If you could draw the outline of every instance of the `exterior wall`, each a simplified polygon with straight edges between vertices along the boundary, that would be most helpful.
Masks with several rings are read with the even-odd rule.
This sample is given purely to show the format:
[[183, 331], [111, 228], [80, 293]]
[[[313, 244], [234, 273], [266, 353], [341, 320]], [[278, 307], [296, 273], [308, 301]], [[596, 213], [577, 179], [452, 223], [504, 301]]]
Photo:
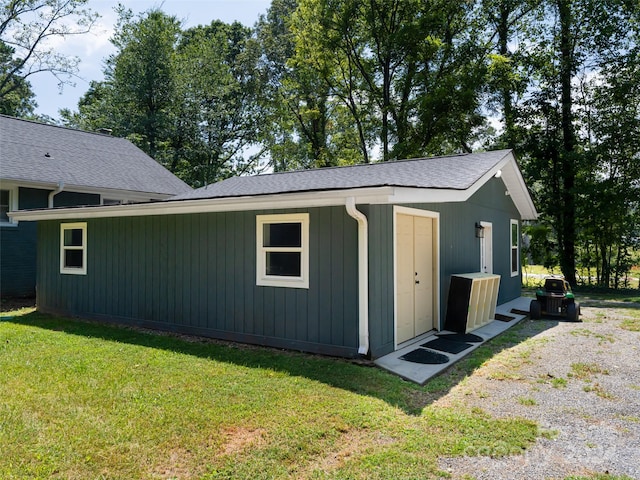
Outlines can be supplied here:
[[393, 246], [393, 205], [363, 205], [357, 207], [367, 216], [369, 228], [369, 326], [371, 357], [376, 358], [394, 350], [394, 269]]
[[[34, 222], [19, 222], [18, 225], [4, 226], [0, 227], [0, 296], [4, 297], [19, 296], [35, 296], [36, 280], [36, 226]], [[18, 208], [22, 210], [27, 209], [44, 208], [48, 207], [48, 200], [49, 190], [26, 188], [20, 187], [18, 191]], [[76, 205], [91, 205], [100, 203], [100, 196], [96, 194], [89, 194], [69, 192], [62, 192], [54, 198], [54, 206], [58, 207]]]
[[[510, 268], [510, 219], [519, 219], [519, 214], [510, 197], [505, 194], [505, 185], [501, 179], [491, 179], [465, 203], [419, 204], [402, 205], [413, 208], [440, 212], [440, 321], [442, 326], [446, 315], [446, 308], [451, 274], [480, 271], [480, 240], [475, 237], [475, 223], [482, 221], [491, 222], [493, 227], [493, 272], [501, 276], [498, 305], [521, 296], [521, 275], [512, 278]], [[393, 207], [388, 205], [361, 206], [369, 220], [370, 260], [370, 338], [372, 357], [378, 357], [394, 351], [394, 284], [393, 261]]]
[[[38, 307], [45, 311], [105, 320], [284, 348], [355, 357], [358, 347], [357, 222], [346, 214], [344, 206], [299, 210], [193, 214], [87, 220], [87, 275], [63, 275], [59, 273], [60, 221], [39, 222], [38, 285]], [[256, 286], [256, 214], [310, 212], [309, 289]]]

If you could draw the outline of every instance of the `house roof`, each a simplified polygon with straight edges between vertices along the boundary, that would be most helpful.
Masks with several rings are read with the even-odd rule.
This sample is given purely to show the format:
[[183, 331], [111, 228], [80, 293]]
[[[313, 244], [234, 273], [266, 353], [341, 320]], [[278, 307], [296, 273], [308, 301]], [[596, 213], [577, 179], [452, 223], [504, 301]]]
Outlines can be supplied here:
[[232, 178], [155, 203], [114, 206], [84, 207], [34, 211], [22, 211], [9, 214], [17, 220], [68, 219], [238, 211], [301, 208], [342, 205], [352, 202], [356, 204], [405, 204], [463, 202], [467, 200], [492, 178], [503, 183], [506, 195], [510, 196], [522, 219], [536, 219], [537, 213], [514, 156], [510, 150], [490, 152], [311, 170]]
[[191, 191], [190, 187], [126, 139], [51, 125], [0, 115], [0, 177], [5, 181], [55, 187], [62, 182], [69, 191], [75, 188], [102, 190], [115, 190], [125, 192], [141, 192], [160, 198]]
[[379, 187], [387, 186], [417, 188], [463, 190], [469, 189], [489, 170], [511, 153], [509, 149], [489, 152], [385, 162], [328, 168], [312, 169], [252, 176], [233, 177], [171, 198], [170, 200], [180, 200], [265, 195], [271, 194]]

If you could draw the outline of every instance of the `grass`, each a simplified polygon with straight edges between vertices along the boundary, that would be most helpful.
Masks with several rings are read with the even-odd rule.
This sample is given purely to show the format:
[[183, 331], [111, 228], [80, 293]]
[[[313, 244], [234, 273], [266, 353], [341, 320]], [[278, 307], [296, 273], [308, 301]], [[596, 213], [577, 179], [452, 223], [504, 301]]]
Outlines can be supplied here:
[[27, 310], [3, 315], [0, 334], [0, 478], [65, 479], [191, 479], [354, 478], [379, 479], [426, 478], [445, 474], [437, 469], [438, 456], [475, 455], [505, 455], [523, 452], [540, 435], [536, 424], [523, 419], [495, 419], [481, 411], [431, 406], [430, 402], [503, 347], [491, 344], [481, 347], [447, 374], [421, 388], [377, 369], [340, 360], [177, 337], [45, 315]]
[[621, 328], [631, 331], [636, 332], [640, 332], [640, 310], [627, 309], [625, 312], [626, 317], [620, 324]]
[[[614, 300], [626, 302], [640, 303], [640, 266], [633, 266], [630, 273], [628, 288], [616, 290], [593, 286], [585, 285], [580, 285], [574, 289], [577, 296], [582, 297], [587, 297], [603, 300]], [[524, 288], [534, 290], [543, 284], [543, 277], [551, 275], [562, 275], [559, 267], [548, 269], [540, 265], [527, 265], [522, 268], [523, 275], [522, 279]], [[586, 269], [579, 269], [577, 273], [579, 277], [588, 278], [588, 273]], [[591, 271], [591, 275], [595, 275], [595, 271]]]
[[517, 399], [518, 403], [524, 406], [533, 406], [537, 405], [537, 401], [534, 399], [530, 397], [518, 397]]
[[602, 369], [598, 364], [594, 363], [589, 363], [580, 362], [576, 363], [571, 363], [571, 376], [578, 379], [586, 380], [590, 380], [594, 375], [599, 374], [603, 374], [607, 375], [608, 373], [607, 369]]
[[571, 335], [575, 336], [594, 337], [599, 339], [599, 344], [602, 345], [606, 342], [611, 343], [615, 343], [615, 336], [611, 334], [602, 334], [583, 328], [578, 328], [571, 331]]

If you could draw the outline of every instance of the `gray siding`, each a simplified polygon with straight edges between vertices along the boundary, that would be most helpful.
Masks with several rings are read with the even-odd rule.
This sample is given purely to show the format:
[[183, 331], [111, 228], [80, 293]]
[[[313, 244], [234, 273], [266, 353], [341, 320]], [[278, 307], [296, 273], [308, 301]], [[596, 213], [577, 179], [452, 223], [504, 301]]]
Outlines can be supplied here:
[[[499, 179], [491, 179], [465, 203], [411, 204], [403, 206], [440, 213], [440, 320], [443, 324], [445, 316], [451, 274], [480, 271], [480, 241], [475, 236], [475, 222], [490, 221], [493, 225], [493, 272], [501, 275], [498, 305], [521, 296], [521, 276], [510, 277], [510, 219], [519, 219], [519, 214], [510, 197], [506, 195], [504, 183]], [[394, 334], [393, 327], [394, 304], [393, 265], [393, 207], [388, 205], [362, 206], [369, 220], [370, 236], [370, 327], [372, 356], [377, 357], [393, 351]]]
[[368, 217], [369, 233], [369, 320], [370, 345], [372, 357], [376, 358], [394, 350], [394, 271], [393, 244], [393, 205], [363, 205], [358, 208]]
[[[10, 226], [0, 227], [0, 293], [1, 297], [24, 296], [35, 296], [36, 280], [36, 226], [34, 222], [19, 222], [18, 226]], [[44, 208], [48, 207], [48, 198], [49, 190], [20, 187], [18, 192], [18, 208], [22, 210], [27, 209]], [[87, 205], [100, 204], [100, 195], [90, 194], [70, 192], [62, 192], [55, 197], [54, 206]]]
[[[97, 219], [88, 220], [88, 272], [86, 276], [59, 274], [59, 221], [39, 222], [38, 305], [47, 311], [133, 324], [264, 345], [354, 357], [358, 346], [357, 223], [346, 214], [344, 206], [280, 211], [262, 211]], [[444, 321], [451, 274], [479, 271], [480, 243], [475, 236], [475, 222], [485, 221], [493, 223], [493, 250], [494, 272], [501, 275], [498, 303], [503, 303], [520, 295], [520, 276], [510, 276], [510, 220], [520, 216], [500, 179], [492, 179], [465, 203], [415, 204], [404, 206], [440, 212], [440, 318]], [[255, 218], [257, 214], [302, 212], [310, 213], [310, 289], [303, 289], [256, 286]], [[374, 358], [392, 352], [394, 345], [393, 205], [360, 205], [359, 209], [367, 216], [369, 227], [369, 322], [371, 353]]]
[[257, 214], [291, 213], [295, 210], [197, 214], [101, 219], [92, 219], [87, 222], [88, 246], [87, 275], [60, 275], [59, 270], [59, 221], [39, 222], [38, 303], [41, 310], [141, 325], [251, 343], [349, 356], [356, 355], [358, 346], [357, 277], [357, 223], [346, 214], [344, 207], [307, 209], [310, 215], [310, 289], [256, 286], [256, 270], [255, 219]]

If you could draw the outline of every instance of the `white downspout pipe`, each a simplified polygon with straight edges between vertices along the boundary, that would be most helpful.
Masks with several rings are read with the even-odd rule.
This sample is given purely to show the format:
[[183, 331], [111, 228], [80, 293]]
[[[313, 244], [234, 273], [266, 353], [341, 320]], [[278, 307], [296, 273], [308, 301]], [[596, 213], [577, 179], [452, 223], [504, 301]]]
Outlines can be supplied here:
[[65, 186], [63, 182], [59, 182], [58, 184], [58, 188], [55, 190], [49, 193], [48, 198], [48, 208], [51, 208], [50, 209], [54, 207], [54, 197], [59, 193], [63, 191], [64, 187]]
[[366, 216], [356, 208], [355, 197], [348, 197], [345, 204], [346, 210], [349, 215], [357, 221], [358, 225], [358, 282], [359, 326], [359, 344], [358, 353], [366, 356], [369, 352], [369, 326], [368, 303], [368, 224]]

